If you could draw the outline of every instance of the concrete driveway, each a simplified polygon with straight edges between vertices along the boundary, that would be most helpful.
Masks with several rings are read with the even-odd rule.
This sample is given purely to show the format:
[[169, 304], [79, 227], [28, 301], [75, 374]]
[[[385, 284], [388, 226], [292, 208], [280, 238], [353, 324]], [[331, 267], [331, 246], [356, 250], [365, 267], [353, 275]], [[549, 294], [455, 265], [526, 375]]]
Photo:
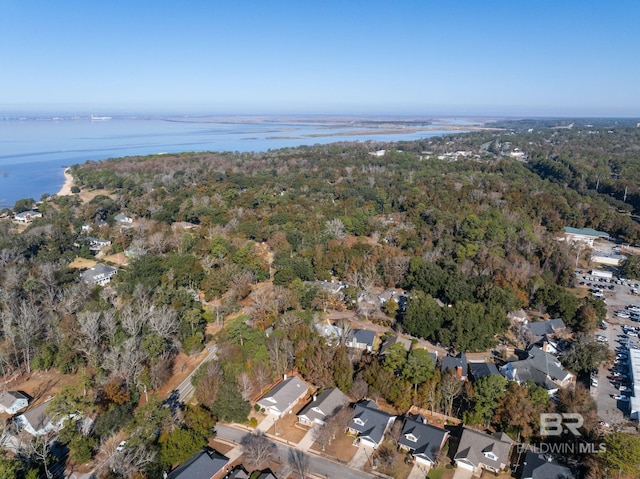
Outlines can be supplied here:
[[472, 479], [473, 475], [473, 473], [471, 470], [460, 467], [457, 467], [453, 477], [453, 479]]

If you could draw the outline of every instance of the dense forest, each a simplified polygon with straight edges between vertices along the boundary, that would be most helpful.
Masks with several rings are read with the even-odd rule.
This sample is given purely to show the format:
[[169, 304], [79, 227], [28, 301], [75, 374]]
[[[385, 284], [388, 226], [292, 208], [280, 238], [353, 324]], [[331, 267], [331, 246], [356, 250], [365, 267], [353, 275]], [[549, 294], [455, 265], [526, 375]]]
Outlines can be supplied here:
[[[501, 122], [484, 131], [398, 143], [337, 143], [254, 153], [212, 152], [123, 158], [77, 165], [70, 168], [79, 191], [92, 194], [85, 201], [78, 195], [47, 198], [37, 206], [44, 215], [19, 233], [9, 220], [0, 222], [0, 262], [1, 374], [54, 369], [78, 376], [78, 383], [57, 395], [49, 410], [56, 415], [81, 412], [60, 434], [76, 463], [87, 462], [114, 433], [124, 428], [129, 436], [127, 460], [109, 469], [104, 477], [127, 477], [135, 471], [154, 477], [203, 447], [217, 420], [246, 422], [252, 400], [282, 374], [293, 369], [318, 388], [337, 386], [356, 400], [366, 396], [382, 398], [403, 413], [413, 404], [463, 418], [470, 424], [492, 424], [528, 441], [535, 433], [535, 413], [555, 406], [533, 385], [481, 384], [476, 393], [460, 386], [419, 353], [353, 356], [342, 340], [329, 345], [314, 327], [326, 309], [351, 309], [359, 316], [430, 341], [454, 353], [494, 349], [509, 330], [508, 312], [523, 308], [561, 318], [576, 332], [592, 332], [605, 314], [602, 302], [578, 296], [571, 290], [578, 251], [572, 244], [556, 241], [564, 226], [596, 228], [632, 245], [640, 242], [640, 226], [634, 217], [640, 210], [640, 128], [624, 122], [596, 120], [568, 122]], [[198, 405], [171, 410], [155, 394], [169, 379], [179, 356], [197, 354], [212, 338], [208, 330], [217, 331], [218, 360], [200, 369], [194, 380]], [[127, 266], [121, 267], [107, 288], [81, 283], [72, 262], [77, 258], [95, 259], [82, 225], [93, 227], [91, 235], [110, 240], [110, 253], [137, 251]], [[408, 304], [388, 303], [383, 312], [368, 299], [385, 287], [406, 291]], [[6, 459], [0, 467], [15, 468], [16, 477], [44, 467], [34, 455], [17, 464]], [[579, 391], [560, 396], [560, 406], [589, 402]], [[329, 293], [320, 284], [340, 280], [347, 285], [341, 298]], [[132, 227], [121, 227], [114, 218], [122, 212], [133, 218]], [[523, 403], [532, 410], [526, 419], [513, 420]], [[92, 428], [83, 428], [83, 416], [96, 419]], [[29, 210], [32, 201], [24, 199], [16, 207]]]

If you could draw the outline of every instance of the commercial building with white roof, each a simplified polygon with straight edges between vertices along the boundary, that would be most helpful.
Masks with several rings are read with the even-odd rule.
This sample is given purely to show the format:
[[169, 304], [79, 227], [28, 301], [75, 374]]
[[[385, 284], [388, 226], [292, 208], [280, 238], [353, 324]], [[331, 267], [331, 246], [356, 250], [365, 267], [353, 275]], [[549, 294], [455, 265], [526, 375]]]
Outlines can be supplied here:
[[631, 381], [632, 381], [633, 395], [630, 399], [630, 417], [637, 420], [640, 419], [640, 349], [629, 349], [629, 370]]

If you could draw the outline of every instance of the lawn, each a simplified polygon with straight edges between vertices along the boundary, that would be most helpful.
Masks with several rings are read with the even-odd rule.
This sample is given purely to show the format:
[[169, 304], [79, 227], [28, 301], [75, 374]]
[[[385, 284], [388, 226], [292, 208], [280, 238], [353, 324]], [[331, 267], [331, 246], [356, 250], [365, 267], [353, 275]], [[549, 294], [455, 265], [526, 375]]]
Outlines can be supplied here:
[[276, 421], [275, 426], [273, 424], [266, 433], [275, 435], [289, 442], [297, 444], [306, 434], [310, 430], [307, 428], [297, 424], [297, 417], [295, 411], [290, 414], [287, 414]]
[[327, 446], [324, 451], [318, 443], [314, 443], [311, 447], [313, 450], [338, 459], [343, 462], [349, 462], [353, 457], [358, 449], [353, 443], [355, 438], [346, 434], [340, 434], [332, 441], [331, 445]]

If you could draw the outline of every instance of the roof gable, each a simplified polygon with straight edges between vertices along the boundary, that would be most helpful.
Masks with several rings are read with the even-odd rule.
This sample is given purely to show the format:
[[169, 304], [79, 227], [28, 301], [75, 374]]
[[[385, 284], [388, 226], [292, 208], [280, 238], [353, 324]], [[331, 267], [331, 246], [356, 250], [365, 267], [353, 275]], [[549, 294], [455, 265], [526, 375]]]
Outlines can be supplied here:
[[308, 387], [301, 379], [296, 376], [293, 376], [282, 381], [263, 396], [258, 402], [262, 407], [269, 407], [274, 404], [278, 406], [278, 410], [283, 411], [286, 409], [307, 393]]
[[311, 420], [317, 419], [321, 420], [333, 414], [335, 411], [348, 402], [347, 397], [337, 388], [331, 388], [323, 391], [315, 397], [313, 401], [303, 408], [303, 409], [297, 416], [305, 416]]
[[205, 448], [195, 454], [188, 460], [173, 471], [167, 477], [167, 479], [210, 479], [217, 473], [224, 468], [229, 461], [227, 457], [210, 448]]

